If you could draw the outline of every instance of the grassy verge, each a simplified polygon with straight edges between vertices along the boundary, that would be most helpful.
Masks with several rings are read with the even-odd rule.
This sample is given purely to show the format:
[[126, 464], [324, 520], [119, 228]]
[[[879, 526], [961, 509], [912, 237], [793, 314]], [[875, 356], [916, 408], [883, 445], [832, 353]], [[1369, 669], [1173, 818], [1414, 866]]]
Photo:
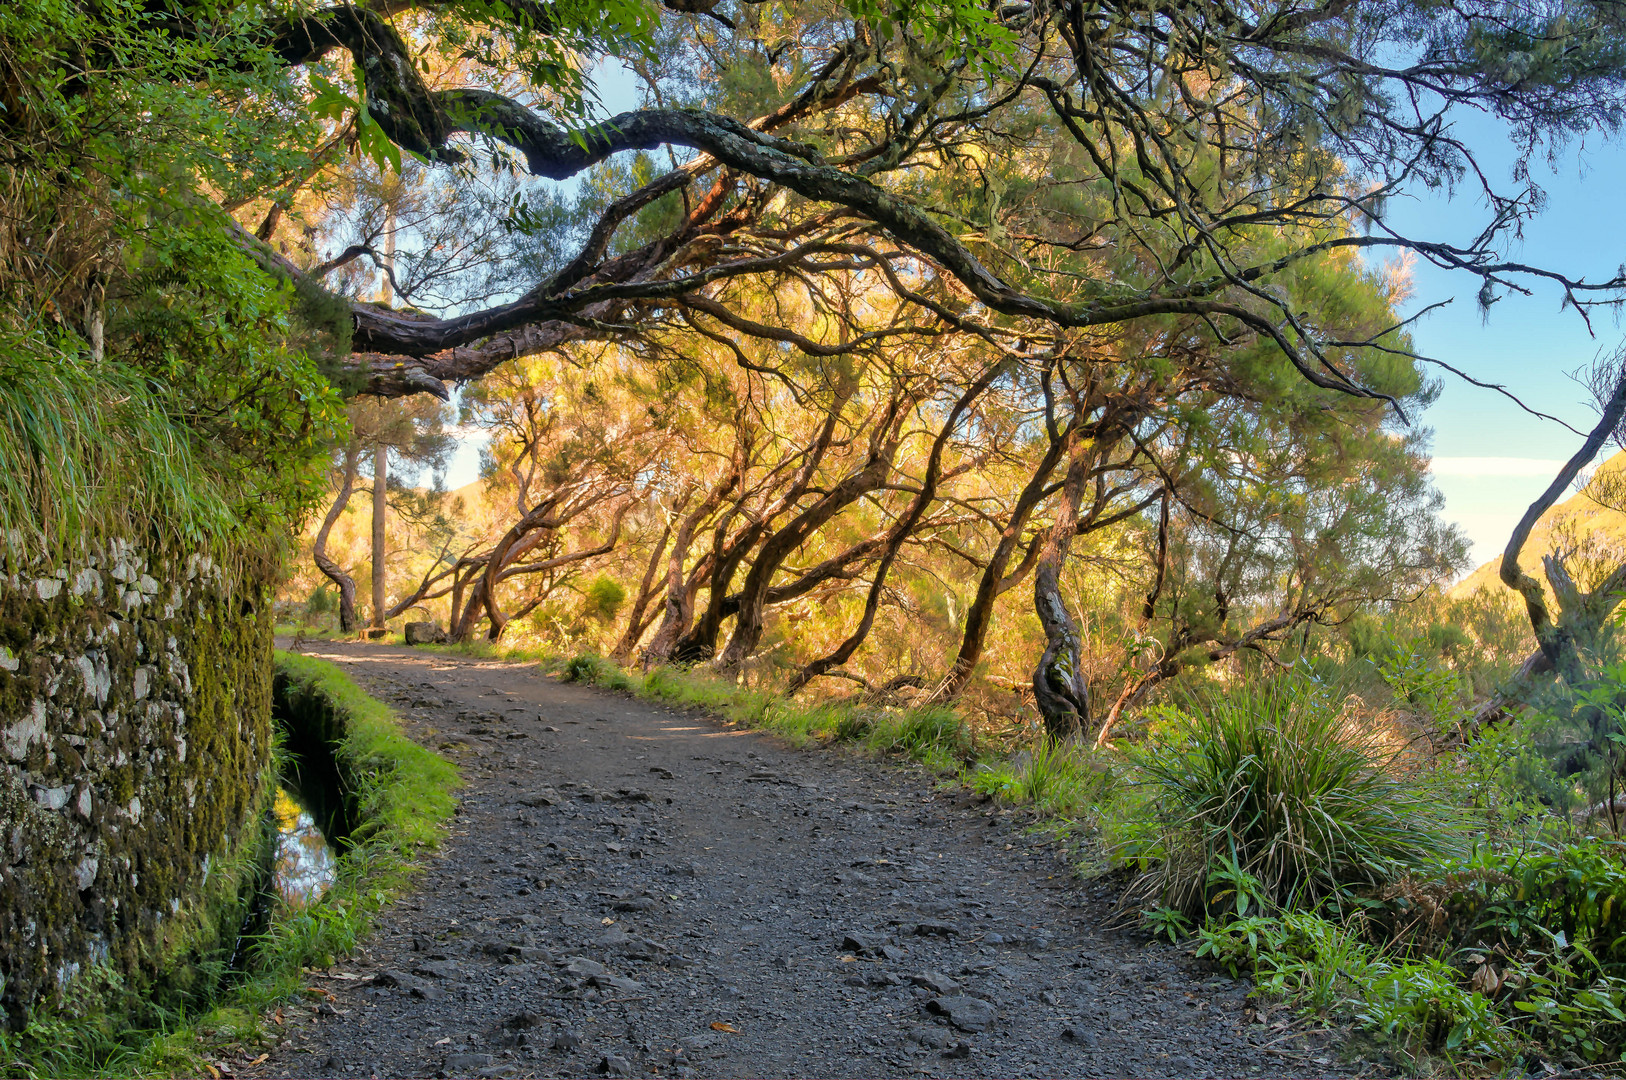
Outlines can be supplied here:
[[1041, 739], [1014, 748], [977, 730], [951, 705], [883, 706], [854, 697], [810, 704], [786, 698], [770, 689], [753, 688], [703, 669], [662, 666], [640, 673], [593, 653], [564, 656], [548, 650], [479, 641], [418, 648], [485, 659], [532, 663], [565, 681], [580, 682], [679, 707], [704, 709], [738, 726], [769, 732], [795, 746], [841, 743], [869, 753], [911, 760], [940, 775], [948, 785], [962, 786], [1006, 806], [1026, 808], [1039, 817], [1038, 829], [1067, 838], [1077, 837], [1082, 823], [1093, 826], [1098, 810], [1119, 772], [1110, 757], [1081, 746], [1053, 747]]
[[336, 762], [348, 785], [356, 823], [339, 860], [336, 884], [318, 901], [297, 911], [278, 910], [265, 933], [240, 952], [240, 968], [211, 999], [172, 1011], [134, 1000], [116, 981], [95, 973], [81, 981], [65, 1007], [52, 1015], [36, 1015], [24, 1031], [0, 1035], [0, 1074], [27, 1077], [219, 1076], [221, 1064], [250, 1061], [274, 1044], [284, 1009], [308, 1006], [306, 969], [330, 965], [365, 937], [379, 911], [408, 886], [425, 853], [438, 846], [460, 782], [454, 766], [405, 737], [389, 708], [366, 694], [333, 664], [307, 657], [278, 653], [278, 683], [304, 707], [326, 709], [341, 737], [332, 744]]

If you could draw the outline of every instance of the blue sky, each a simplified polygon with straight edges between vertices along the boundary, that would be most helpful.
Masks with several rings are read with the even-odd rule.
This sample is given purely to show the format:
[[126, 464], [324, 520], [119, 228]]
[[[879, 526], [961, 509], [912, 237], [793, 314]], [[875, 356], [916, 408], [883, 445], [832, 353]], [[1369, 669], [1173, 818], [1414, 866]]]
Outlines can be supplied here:
[[[1477, 306], [1478, 280], [1468, 275], [1442, 271], [1418, 259], [1413, 266], [1413, 296], [1406, 306], [1407, 315], [1441, 300], [1452, 299], [1450, 306], [1426, 316], [1413, 330], [1415, 348], [1489, 382], [1503, 383], [1531, 407], [1557, 416], [1585, 432], [1596, 421], [1585, 392], [1566, 374], [1589, 364], [1601, 349], [1613, 349], [1623, 334], [1613, 312], [1592, 313], [1594, 337], [1574, 310], [1560, 310], [1562, 295], [1557, 287], [1535, 286], [1533, 296], [1508, 295], [1494, 304], [1485, 320]], [[1558, 425], [1532, 417], [1504, 398], [1441, 372], [1443, 394], [1419, 421], [1434, 430], [1435, 480], [1446, 499], [1446, 517], [1459, 523], [1472, 542], [1475, 564], [1498, 554], [1516, 520], [1583, 440]], [[1505, 251], [1506, 257], [1594, 281], [1609, 279], [1626, 257], [1626, 204], [1618, 196], [1620, 176], [1626, 175], [1626, 146], [1595, 139], [1571, 146], [1551, 164], [1532, 167], [1533, 178], [1548, 192], [1548, 206]], [[1479, 230], [1487, 216], [1482, 200], [1464, 190], [1451, 199], [1440, 193], [1393, 200], [1387, 220], [1403, 234], [1466, 244]], [[1483, 156], [1490, 179], [1510, 188], [1512, 153], [1504, 133], [1490, 121], [1458, 124], [1459, 133]]]
[[[1623, 334], [1612, 312], [1593, 314], [1594, 338], [1574, 310], [1560, 311], [1561, 292], [1555, 287], [1533, 285], [1534, 296], [1507, 295], [1493, 305], [1487, 320], [1477, 306], [1479, 279], [1413, 262], [1413, 294], [1404, 311], [1407, 316], [1444, 299], [1453, 303], [1424, 317], [1412, 330], [1416, 348], [1484, 381], [1502, 383], [1533, 408], [1557, 416], [1584, 432], [1594, 423], [1582, 389], [1565, 375], [1589, 363], [1601, 348], [1613, 348]], [[1582, 440], [1559, 425], [1532, 417], [1504, 398], [1434, 368], [1443, 385], [1440, 399], [1416, 421], [1434, 431], [1435, 480], [1445, 499], [1445, 516], [1459, 524], [1471, 542], [1474, 566], [1497, 554], [1520, 515]], [[1534, 163], [1532, 177], [1547, 191], [1548, 205], [1503, 252], [1508, 258], [1596, 281], [1608, 279], [1626, 258], [1626, 201], [1618, 196], [1620, 178], [1626, 175], [1626, 145], [1596, 137], [1570, 145], [1550, 163]], [[1387, 221], [1403, 235], [1466, 245], [1481, 230], [1488, 213], [1476, 190], [1464, 187], [1454, 194], [1424, 191], [1390, 200]], [[1457, 131], [1479, 156], [1488, 178], [1504, 190], [1512, 189], [1513, 152], [1505, 133], [1493, 120], [1470, 116], [1457, 123]], [[633, 73], [615, 64], [597, 77], [605, 110], [613, 113], [639, 106]], [[447, 477], [449, 486], [458, 486], [476, 479], [479, 442], [465, 439]]]

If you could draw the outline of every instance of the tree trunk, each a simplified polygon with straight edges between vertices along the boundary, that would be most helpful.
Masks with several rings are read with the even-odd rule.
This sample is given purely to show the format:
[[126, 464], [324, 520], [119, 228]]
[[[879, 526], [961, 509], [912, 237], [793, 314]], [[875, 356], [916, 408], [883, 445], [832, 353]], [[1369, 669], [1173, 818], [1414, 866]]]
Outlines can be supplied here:
[[942, 459], [944, 451], [965, 412], [1003, 369], [1003, 365], [993, 365], [967, 388], [950, 411], [944, 425], [934, 440], [919, 490], [905, 511], [883, 537], [883, 553], [866, 596], [865, 606], [858, 626], [833, 652], [806, 665], [792, 680], [786, 694], [793, 695], [810, 681], [844, 665], [862, 644], [871, 630], [884, 588], [886, 578], [903, 544], [919, 522], [934, 499], [943, 474]]
[[1069, 455], [1069, 465], [1054, 520], [1046, 534], [1037, 563], [1034, 598], [1036, 610], [1046, 637], [1046, 646], [1033, 676], [1034, 694], [1050, 740], [1058, 742], [1075, 736], [1089, 719], [1088, 687], [1082, 673], [1082, 647], [1077, 625], [1067, 608], [1060, 589], [1060, 576], [1078, 525], [1079, 512], [1093, 457], [1076, 432], [1068, 438], [1073, 445]]
[[[512, 618], [504, 614], [495, 600], [494, 584], [522, 574], [542, 573], [610, 553], [616, 546], [629, 504], [623, 504], [616, 512], [608, 539], [595, 547], [553, 557], [537, 563], [517, 565], [526, 552], [536, 547], [544, 530], [562, 528], [576, 513], [567, 511], [561, 516], [543, 518], [530, 536], [508, 547], [501, 560], [502, 566], [495, 572], [496, 559], [488, 563], [483, 592], [490, 621], [487, 639], [496, 641]], [[521, 608], [516, 617], [529, 613], [540, 601], [535, 599]]]
[[371, 628], [384, 630], [387, 604], [386, 593], [387, 578], [386, 571], [387, 460], [388, 448], [381, 441], [374, 450], [371, 544], [372, 550], [372, 613]]
[[1032, 513], [1042, 500], [1051, 475], [1065, 445], [1065, 440], [1052, 439], [1035, 472], [1021, 492], [979, 581], [977, 592], [967, 613], [960, 647], [947, 680], [938, 695], [946, 699], [956, 699], [964, 690], [985, 648], [995, 603], [999, 596], [1019, 582], [1027, 570], [1027, 561], [1007, 578], [1006, 570]]
[[313, 560], [320, 571], [339, 588], [339, 613], [341, 632], [354, 633], [357, 628], [355, 607], [356, 585], [355, 580], [327, 555], [326, 549], [331, 529], [346, 508], [352, 495], [358, 470], [360, 448], [358, 440], [353, 432], [346, 449], [339, 490], [316, 535], [313, 545]]
[[485, 559], [471, 559], [467, 573], [457, 575], [454, 579], [448, 632], [453, 642], [462, 643], [470, 639], [483, 607], [483, 592]]
[[655, 616], [645, 617], [645, 613], [655, 592], [655, 578], [672, 533], [672, 527], [670, 521], [664, 529], [660, 539], [650, 557], [624, 631], [611, 653], [611, 658], [622, 663], [629, 656]]
[[732, 578], [761, 530], [753, 523], [729, 550], [720, 550], [722, 536], [716, 537], [712, 554], [712, 567], [708, 576], [708, 605], [691, 627], [673, 644], [669, 658], [680, 663], [695, 663], [710, 659], [717, 654], [716, 644], [726, 612], [725, 605]]
[[[1559, 597], [1560, 615], [1554, 619], [1540, 582], [1520, 567], [1519, 558], [1530, 532], [1539, 519], [1569, 487], [1581, 470], [1592, 461], [1620, 425], [1626, 412], [1626, 370], [1623, 370], [1597, 424], [1583, 445], [1568, 461], [1541, 496], [1531, 504], [1511, 535], [1500, 565], [1500, 579], [1524, 599], [1528, 617], [1538, 644], [1560, 677], [1570, 680], [1579, 676], [1581, 664], [1576, 651], [1576, 633], [1564, 617], [1564, 588], [1569, 576], [1551, 555], [1546, 559], [1547, 575]], [[1571, 603], [1569, 615], [1574, 618], [1585, 605]], [[1618, 598], [1606, 606], [1605, 615], [1618, 603]], [[1601, 588], [1594, 591], [1593, 597], [1605, 591]], [[1573, 598], [1574, 588], [1568, 590]]]
[[519, 551], [513, 551], [529, 533], [545, 528], [556, 527], [557, 523], [548, 519], [558, 504], [558, 498], [550, 496], [523, 516], [499, 539], [487, 558], [482, 576], [471, 595], [461, 630], [465, 635], [472, 634], [473, 625], [482, 604], [490, 619], [488, 637], [495, 641], [500, 635], [506, 620], [496, 601], [496, 587], [511, 560], [535, 543], [527, 544]]
[[[906, 411], [901, 401], [892, 401], [872, 442], [870, 454], [863, 467], [842, 479], [835, 487], [765, 540], [741, 587], [733, 632], [716, 665], [725, 671], [744, 662], [759, 644], [764, 631], [764, 616], [772, 579], [792, 552], [840, 512], [886, 482], [900, 443], [897, 430]], [[714, 596], [717, 583], [714, 577]]]
[[677, 650], [681, 637], [693, 618], [695, 601], [699, 585], [704, 577], [699, 566], [686, 580], [684, 568], [696, 529], [715, 510], [730, 489], [740, 480], [743, 459], [736, 455], [734, 468], [715, 485], [701, 504], [679, 521], [668, 561], [662, 621], [643, 656], [643, 662], [646, 667], [665, 662], [673, 657]]

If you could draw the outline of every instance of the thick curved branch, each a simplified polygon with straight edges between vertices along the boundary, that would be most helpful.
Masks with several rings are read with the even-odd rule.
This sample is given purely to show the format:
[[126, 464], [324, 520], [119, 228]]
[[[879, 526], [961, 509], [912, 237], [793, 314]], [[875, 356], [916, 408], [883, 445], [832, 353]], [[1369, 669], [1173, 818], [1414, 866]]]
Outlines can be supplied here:
[[1536, 523], [1570, 486], [1578, 475], [1597, 455], [1626, 415], [1626, 369], [1623, 370], [1598, 422], [1589, 434], [1585, 442], [1565, 464], [1545, 491], [1529, 507], [1513, 531], [1503, 555], [1499, 572], [1501, 580], [1524, 599], [1529, 619], [1538, 642], [1554, 666], [1560, 663], [1555, 626], [1543, 587], [1536, 578], [1522, 569], [1519, 562], [1523, 547]]

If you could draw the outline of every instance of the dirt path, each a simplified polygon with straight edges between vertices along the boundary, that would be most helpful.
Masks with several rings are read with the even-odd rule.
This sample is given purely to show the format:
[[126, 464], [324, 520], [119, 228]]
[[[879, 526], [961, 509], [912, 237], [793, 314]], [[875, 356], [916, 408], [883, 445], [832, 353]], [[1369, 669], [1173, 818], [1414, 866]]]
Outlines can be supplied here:
[[409, 734], [457, 759], [468, 781], [453, 835], [412, 896], [388, 909], [365, 953], [321, 981], [334, 1000], [298, 1020], [272, 1059], [240, 1076], [1034, 1076], [1294, 1076], [1341, 1071], [1331, 1054], [1291, 1049], [1276, 1023], [1260, 1023], [1239, 984], [1194, 970], [1182, 954], [1098, 929], [1106, 912], [1044, 850], [1030, 850], [1009, 817], [935, 791], [929, 776], [829, 752], [793, 750], [711, 719], [541, 677], [533, 668], [373, 646], [314, 646], [403, 714]]

